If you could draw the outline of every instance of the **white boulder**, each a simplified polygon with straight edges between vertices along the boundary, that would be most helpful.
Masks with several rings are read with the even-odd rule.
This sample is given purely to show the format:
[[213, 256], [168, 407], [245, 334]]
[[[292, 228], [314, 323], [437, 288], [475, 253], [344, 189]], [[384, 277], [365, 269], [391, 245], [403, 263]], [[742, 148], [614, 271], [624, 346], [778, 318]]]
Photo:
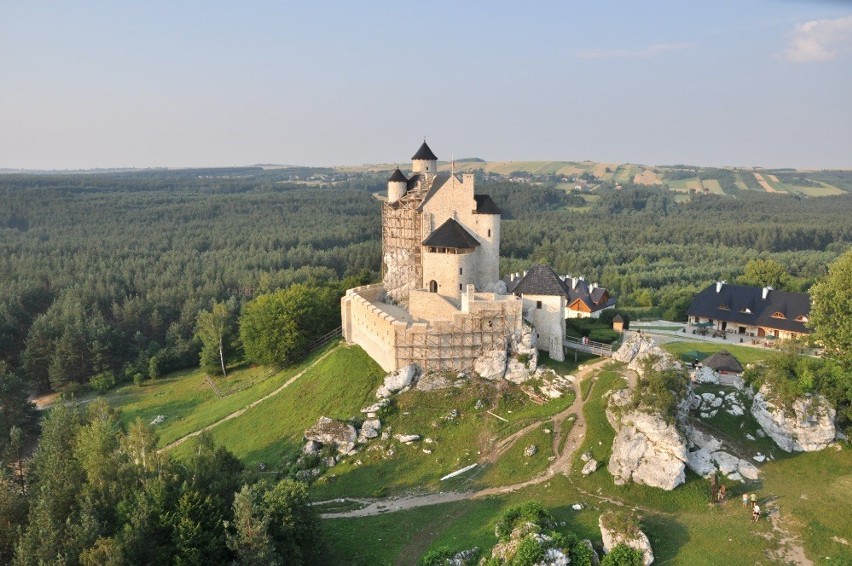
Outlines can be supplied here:
[[453, 387], [453, 382], [445, 374], [434, 372], [426, 372], [418, 380], [416, 386], [417, 390], [427, 392]]
[[358, 439], [360, 443], [379, 436], [381, 429], [381, 423], [379, 419], [367, 419], [362, 424]]
[[389, 392], [396, 393], [412, 385], [421, 372], [418, 365], [414, 364], [410, 364], [390, 373], [385, 377], [383, 385]]
[[494, 350], [485, 353], [478, 357], [474, 362], [474, 371], [486, 380], [495, 381], [501, 380], [505, 374], [507, 358], [507, 353], [503, 350]]
[[707, 367], [700, 367], [692, 372], [692, 379], [698, 383], [707, 384], [719, 384], [719, 376], [717, 372], [711, 368]]
[[592, 458], [587, 461], [584, 465], [581, 472], [583, 476], [587, 476], [596, 471], [598, 467], [598, 461]]
[[788, 452], [799, 451], [817, 451], [823, 449], [834, 440], [836, 433], [834, 421], [837, 412], [822, 395], [808, 395], [795, 399], [789, 413], [779, 404], [771, 400], [772, 392], [765, 384], [754, 397], [751, 412], [765, 433], [771, 437], [780, 448]]
[[329, 445], [336, 447], [339, 452], [344, 454], [351, 451], [357, 438], [357, 431], [351, 424], [321, 416], [315, 425], [305, 431], [305, 439], [317, 443], [324, 446]]
[[659, 347], [654, 340], [649, 337], [637, 333], [630, 336], [612, 356], [614, 360], [626, 363], [628, 368], [642, 375], [646, 360], [650, 359], [654, 360], [652, 367], [655, 370], [664, 370], [673, 367], [680, 367], [680, 363], [675, 360], [669, 353]]

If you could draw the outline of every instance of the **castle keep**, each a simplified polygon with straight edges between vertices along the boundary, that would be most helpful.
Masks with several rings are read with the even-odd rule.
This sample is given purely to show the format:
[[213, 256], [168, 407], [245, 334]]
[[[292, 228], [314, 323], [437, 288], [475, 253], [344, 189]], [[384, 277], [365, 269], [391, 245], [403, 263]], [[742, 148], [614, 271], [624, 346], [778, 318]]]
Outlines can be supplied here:
[[476, 359], [488, 352], [507, 350], [522, 334], [522, 299], [506, 293], [504, 284], [499, 281], [500, 210], [489, 196], [476, 194], [474, 176], [437, 172], [437, 158], [425, 141], [413, 157], [410, 177], [397, 168], [388, 180], [387, 195], [376, 195], [382, 202], [382, 283], [348, 290], [341, 303], [344, 338], [349, 342], [361, 345], [387, 372], [414, 362], [430, 370], [466, 370], [472, 368]]
[[[604, 289], [581, 279], [557, 275], [550, 267], [540, 266], [499, 279], [501, 210], [487, 194], [476, 194], [473, 174], [437, 173], [437, 158], [425, 141], [412, 158], [412, 170], [408, 177], [398, 167], [388, 180], [387, 193], [374, 195], [382, 202], [382, 283], [348, 290], [341, 303], [343, 334], [347, 342], [358, 344], [387, 372], [415, 363], [427, 370], [471, 370], [479, 363], [493, 368], [501, 358], [507, 375], [523, 371], [517, 364], [523, 359], [526, 370], [535, 370], [536, 347], [547, 352], [553, 360], [564, 360], [565, 318], [595, 317], [616, 303]], [[525, 327], [524, 320], [535, 328]]]

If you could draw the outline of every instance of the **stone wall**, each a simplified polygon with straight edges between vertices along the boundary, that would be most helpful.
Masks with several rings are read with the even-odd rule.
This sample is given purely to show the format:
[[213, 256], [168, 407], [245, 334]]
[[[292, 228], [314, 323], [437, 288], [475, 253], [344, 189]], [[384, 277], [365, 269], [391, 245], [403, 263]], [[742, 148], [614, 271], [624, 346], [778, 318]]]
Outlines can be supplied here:
[[[443, 316], [450, 315], [449, 320], [433, 320], [429, 323], [392, 315], [389, 311], [398, 310], [401, 315], [408, 315], [407, 311], [378, 303], [384, 291], [380, 284], [348, 290], [341, 302], [344, 338], [350, 343], [358, 344], [387, 372], [415, 362], [425, 370], [448, 370], [459, 371], [472, 369], [475, 360], [485, 352], [508, 349], [511, 336], [522, 332], [522, 315], [521, 300], [511, 295], [497, 295], [490, 293], [475, 293], [469, 285], [465, 300], [465, 311], [457, 309], [450, 311], [451, 304], [439, 296], [425, 297], [429, 293], [415, 294], [424, 300], [422, 309], [440, 308]], [[433, 303], [433, 299], [445, 301], [439, 308]]]
[[363, 348], [371, 358], [375, 361], [386, 371], [392, 371], [396, 369], [396, 357], [394, 347], [398, 325], [406, 326], [404, 322], [399, 321], [373, 304], [383, 291], [382, 285], [372, 285], [348, 290], [341, 300], [341, 310], [343, 334], [347, 342], [357, 344]]
[[[564, 348], [565, 322], [563, 317], [565, 310], [565, 298], [557, 295], [523, 295], [523, 309], [525, 319], [532, 324], [535, 329], [537, 341], [540, 349], [548, 351], [550, 357], [555, 360], [564, 361]], [[536, 307], [541, 301], [541, 308]]]

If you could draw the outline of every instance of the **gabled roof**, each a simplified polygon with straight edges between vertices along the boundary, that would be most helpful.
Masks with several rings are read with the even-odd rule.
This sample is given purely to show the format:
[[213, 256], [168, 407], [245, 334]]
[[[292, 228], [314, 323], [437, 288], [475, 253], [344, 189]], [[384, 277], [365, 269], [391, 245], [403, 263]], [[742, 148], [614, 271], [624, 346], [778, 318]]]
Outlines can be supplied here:
[[[805, 293], [796, 293], [774, 290], [770, 290], [764, 300], [762, 288], [723, 283], [717, 293], [717, 283], [710, 285], [695, 296], [687, 312], [688, 316], [696, 316], [750, 326], [762, 326], [775, 329], [803, 333], [811, 332], [803, 322], [796, 321], [797, 317], [807, 317], [810, 309], [809, 296]], [[771, 317], [776, 312], [783, 313], [785, 318]], [[721, 304], [727, 306], [729, 310], [720, 309]], [[747, 307], [751, 313], [742, 312]]]
[[544, 265], [536, 265], [529, 270], [513, 287], [512, 292], [517, 295], [526, 294], [532, 295], [569, 296], [569, 292], [568, 288], [555, 272], [548, 266]]
[[416, 153], [412, 156], [412, 160], [437, 160], [437, 158], [424, 140], [423, 144], [420, 147]]
[[476, 204], [475, 214], [486, 214], [499, 215], [503, 213], [489, 195], [481, 194], [475, 194], [474, 197]]
[[608, 292], [606, 288], [597, 286], [592, 289], [587, 281], [580, 279], [577, 280], [576, 284], [572, 289], [569, 278], [565, 283], [569, 290], [569, 296], [568, 305], [572, 304], [579, 300], [592, 312], [600, 310], [615, 305], [616, 299], [612, 297], [608, 297]]
[[717, 371], [722, 371], [736, 373], [741, 373], [743, 368], [739, 361], [731, 354], [725, 350], [720, 350], [702, 361], [703, 365]]
[[410, 190], [415, 187], [421, 178], [421, 174], [413, 174], [411, 178], [409, 180], [408, 178], [407, 186], [407, 190]]
[[408, 180], [405, 176], [400, 170], [399, 168], [396, 168], [392, 175], [388, 180], [388, 182], [408, 182]]
[[454, 219], [450, 218], [434, 231], [423, 241], [423, 245], [434, 247], [461, 249], [475, 248], [480, 245], [479, 241]]
[[451, 173], [439, 173], [432, 178], [432, 183], [422, 201], [418, 207], [418, 210], [422, 210], [425, 205], [451, 177]]

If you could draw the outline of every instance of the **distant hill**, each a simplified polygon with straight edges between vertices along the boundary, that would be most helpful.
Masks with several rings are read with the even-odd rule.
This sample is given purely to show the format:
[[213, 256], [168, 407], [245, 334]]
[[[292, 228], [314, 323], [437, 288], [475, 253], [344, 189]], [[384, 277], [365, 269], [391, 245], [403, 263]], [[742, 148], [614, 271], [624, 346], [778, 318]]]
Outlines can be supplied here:
[[[438, 161], [438, 171], [477, 172], [488, 175], [497, 175], [526, 181], [555, 181], [565, 188], [572, 188], [582, 180], [588, 181], [589, 188], [594, 189], [595, 183], [606, 182], [616, 184], [630, 183], [648, 185], [667, 185], [671, 190], [684, 193], [697, 192], [733, 195], [740, 191], [754, 191], [814, 197], [836, 195], [852, 192], [852, 170], [833, 170], [809, 171], [784, 168], [776, 169], [748, 168], [723, 168], [680, 165], [653, 166], [638, 164], [583, 161], [513, 161], [489, 162], [479, 158], [464, 158], [453, 161]], [[355, 167], [341, 167], [336, 169], [348, 172], [374, 173], [393, 170], [397, 164], [371, 164]]]

